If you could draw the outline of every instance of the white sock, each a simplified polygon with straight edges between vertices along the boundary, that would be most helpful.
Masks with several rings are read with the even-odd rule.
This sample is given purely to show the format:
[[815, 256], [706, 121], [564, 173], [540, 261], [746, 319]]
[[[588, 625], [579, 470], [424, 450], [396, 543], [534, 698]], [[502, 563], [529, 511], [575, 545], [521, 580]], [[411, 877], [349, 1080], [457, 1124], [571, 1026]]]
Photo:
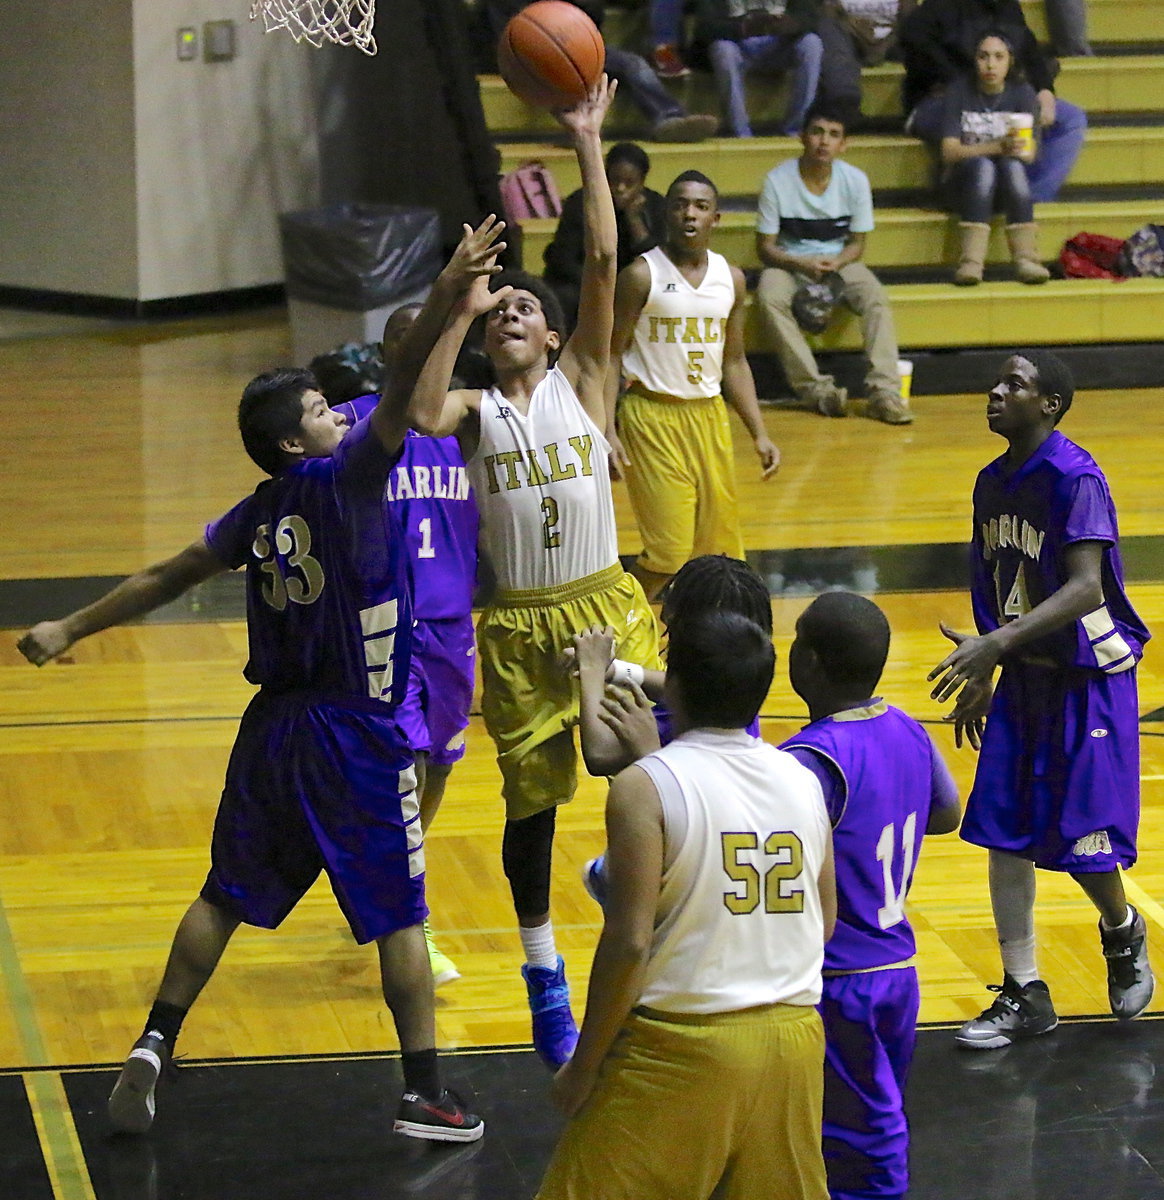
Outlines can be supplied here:
[[989, 887], [994, 918], [1004, 969], [1022, 987], [1038, 978], [1033, 914], [1035, 897], [1035, 867], [1030, 861], [1003, 852], [991, 851], [989, 858]]
[[553, 970], [557, 967], [557, 953], [552, 924], [548, 919], [543, 925], [535, 927], [519, 926], [519, 932], [528, 965]]
[[1134, 919], [1134, 911], [1131, 905], [1127, 905], [1127, 912], [1124, 920], [1120, 923], [1116, 925], [1109, 925], [1106, 921], [1101, 918], [1101, 922], [1103, 929], [1109, 932], [1130, 927]]

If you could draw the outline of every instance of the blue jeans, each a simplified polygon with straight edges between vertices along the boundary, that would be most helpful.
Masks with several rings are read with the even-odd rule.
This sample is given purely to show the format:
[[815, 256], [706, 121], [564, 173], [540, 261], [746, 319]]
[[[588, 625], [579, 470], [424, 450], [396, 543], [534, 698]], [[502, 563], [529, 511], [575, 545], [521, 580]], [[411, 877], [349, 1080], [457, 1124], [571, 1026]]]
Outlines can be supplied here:
[[642, 56], [608, 45], [606, 52], [606, 71], [653, 125], [665, 119], [686, 115], [686, 110], [672, 97]]
[[744, 82], [745, 74], [754, 70], [766, 73], [792, 71], [791, 93], [782, 132], [794, 136], [799, 134], [806, 114], [815, 96], [819, 81], [823, 49], [820, 37], [814, 33], [806, 33], [795, 39], [767, 35], [734, 40], [716, 40], [711, 43], [709, 50], [722, 110], [727, 119], [731, 136], [752, 137], [752, 131], [746, 105]]
[[[1068, 177], [1083, 146], [1087, 125], [1086, 114], [1077, 106], [1056, 97], [1056, 121], [1041, 131], [1037, 159], [1027, 167], [1032, 202], [1039, 203], [1054, 200]], [[915, 136], [935, 147], [941, 142], [943, 103], [941, 95], [929, 95], [919, 102], [912, 115], [910, 129]]]
[[1033, 220], [1033, 209], [1026, 165], [1019, 159], [1009, 156], [992, 157], [981, 156], [961, 160], [947, 168], [945, 183], [947, 201], [963, 222], [989, 224], [996, 210], [1004, 213], [1007, 224], [1024, 224]]
[[651, 0], [649, 16], [650, 33], [653, 45], [680, 45], [682, 37], [683, 0]]

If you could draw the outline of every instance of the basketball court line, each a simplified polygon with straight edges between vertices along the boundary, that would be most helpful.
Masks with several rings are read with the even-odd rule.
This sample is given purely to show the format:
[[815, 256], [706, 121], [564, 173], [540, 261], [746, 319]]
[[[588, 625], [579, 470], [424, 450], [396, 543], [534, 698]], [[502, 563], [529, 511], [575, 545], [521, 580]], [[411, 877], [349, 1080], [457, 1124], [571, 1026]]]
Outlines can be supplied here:
[[47, 1170], [57, 1200], [96, 1200], [95, 1192], [59, 1072], [46, 1071], [25, 1074], [26, 1093]]

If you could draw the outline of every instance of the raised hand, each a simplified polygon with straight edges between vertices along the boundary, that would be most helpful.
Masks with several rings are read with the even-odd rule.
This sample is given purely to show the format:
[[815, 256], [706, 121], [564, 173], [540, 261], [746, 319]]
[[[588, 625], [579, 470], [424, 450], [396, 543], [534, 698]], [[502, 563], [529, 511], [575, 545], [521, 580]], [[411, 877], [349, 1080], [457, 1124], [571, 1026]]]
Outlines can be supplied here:
[[606, 114], [617, 90], [617, 81], [611, 80], [605, 73], [587, 96], [569, 109], [559, 110], [554, 113], [557, 120], [577, 138], [586, 134], [599, 135]]
[[594, 625], [574, 637], [572, 645], [574, 661], [578, 671], [600, 671], [604, 677], [614, 656], [614, 631], [611, 627]]
[[475, 230], [468, 224], [463, 224], [463, 236], [441, 275], [444, 282], [455, 286], [460, 290], [466, 289], [479, 277], [487, 277], [499, 272], [502, 268], [496, 264], [496, 256], [507, 247], [507, 242], [497, 241], [507, 224], [494, 214], [489, 214]]
[[29, 662], [38, 667], [42, 666], [66, 651], [72, 643], [63, 621], [45, 621], [39, 623], [26, 633], [17, 644], [17, 649]]

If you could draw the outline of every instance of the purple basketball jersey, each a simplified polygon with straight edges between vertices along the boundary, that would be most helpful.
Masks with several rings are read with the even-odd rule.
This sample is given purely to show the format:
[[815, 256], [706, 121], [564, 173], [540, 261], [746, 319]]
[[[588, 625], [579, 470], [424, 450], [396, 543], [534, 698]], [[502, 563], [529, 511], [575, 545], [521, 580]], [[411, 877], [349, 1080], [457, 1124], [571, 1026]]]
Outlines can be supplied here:
[[1112, 675], [1134, 667], [1150, 634], [1132, 607], [1125, 592], [1115, 510], [1104, 474], [1089, 454], [1056, 430], [1014, 473], [1007, 473], [1005, 454], [980, 471], [974, 490], [973, 566], [972, 599], [978, 631], [984, 634], [1036, 607], [1067, 582], [1065, 551], [1070, 544], [1094, 540], [1105, 544], [1102, 567], [1103, 604], [1075, 622], [1023, 647], [1022, 657], [1048, 660], [1052, 665], [1100, 669]]
[[[661, 746], [665, 746], [674, 740], [671, 712], [662, 701], [654, 704], [652, 709], [658, 732]], [[761, 738], [759, 714], [757, 715], [747, 727], [745, 731], [753, 737]]]
[[928, 734], [918, 722], [896, 708], [877, 700], [812, 723], [780, 747], [787, 751], [808, 750], [828, 760], [844, 782], [843, 806], [834, 815], [834, 847], [838, 902], [837, 927], [825, 950], [824, 971], [860, 971], [906, 961], [916, 952], [914, 934], [905, 915], [905, 902], [933, 805], [948, 801], [945, 769]]
[[385, 480], [393, 460], [364, 420], [348, 433], [331, 457], [303, 460], [260, 484], [254, 493], [206, 528], [206, 543], [232, 569], [246, 565], [249, 655], [245, 676], [251, 683], [279, 692], [305, 690], [399, 702], [407, 680], [412, 621], [405, 540], [383, 502]]
[[[420, 620], [442, 620], [462, 617], [470, 613], [476, 580], [479, 515], [457, 437], [431, 438], [409, 431], [400, 457], [388, 475], [385, 497], [405, 534], [412, 566], [414, 615]], [[365, 396], [334, 407], [354, 419], [362, 418], [374, 408], [379, 397]]]

